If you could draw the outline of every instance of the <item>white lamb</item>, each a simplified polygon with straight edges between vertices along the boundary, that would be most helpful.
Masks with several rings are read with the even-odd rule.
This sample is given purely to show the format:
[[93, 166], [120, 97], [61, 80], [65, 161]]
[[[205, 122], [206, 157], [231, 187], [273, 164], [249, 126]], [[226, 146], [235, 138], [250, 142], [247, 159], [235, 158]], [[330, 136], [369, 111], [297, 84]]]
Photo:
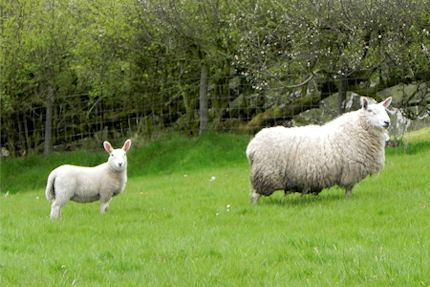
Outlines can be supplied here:
[[322, 189], [336, 185], [343, 187], [346, 191], [345, 195], [350, 196], [354, 185], [369, 175], [379, 172], [384, 167], [385, 153], [386, 129], [390, 124], [390, 119], [385, 109], [391, 104], [391, 96], [380, 103], [371, 104], [367, 98], [361, 97], [362, 109], [344, 114], [322, 126], [314, 125], [300, 127], [286, 128], [281, 126], [263, 129], [251, 140], [247, 148], [246, 153], [251, 166], [251, 182], [252, 188], [251, 201], [255, 204], [261, 195], [269, 196], [276, 190], [284, 190], [285, 194], [293, 192], [310, 193], [318, 194]]
[[113, 149], [110, 143], [106, 141], [103, 144], [104, 148], [110, 155], [107, 162], [94, 167], [85, 167], [70, 165], [63, 165], [56, 168], [49, 174], [45, 194], [47, 199], [52, 202], [50, 217], [53, 219], [60, 217], [60, 209], [70, 200], [77, 202], [85, 203], [100, 200], [101, 205], [100, 210], [102, 214], [106, 212], [113, 197], [124, 191], [127, 180], [127, 161], [126, 152], [131, 148], [131, 140], [127, 139], [122, 148], [117, 149]]

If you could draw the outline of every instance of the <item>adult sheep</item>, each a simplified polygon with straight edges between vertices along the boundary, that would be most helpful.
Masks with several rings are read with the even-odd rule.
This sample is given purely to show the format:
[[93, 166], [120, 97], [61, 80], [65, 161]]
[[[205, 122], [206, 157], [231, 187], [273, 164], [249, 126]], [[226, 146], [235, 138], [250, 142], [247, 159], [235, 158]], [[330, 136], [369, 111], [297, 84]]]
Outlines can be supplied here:
[[127, 180], [127, 161], [126, 152], [131, 148], [131, 139], [125, 141], [123, 148], [113, 149], [110, 143], [106, 141], [103, 144], [104, 148], [109, 155], [108, 161], [95, 167], [85, 167], [70, 165], [63, 165], [56, 168], [49, 174], [45, 194], [47, 199], [52, 202], [50, 217], [54, 219], [59, 217], [61, 208], [70, 200], [83, 203], [100, 200], [101, 205], [100, 208], [101, 213], [105, 213], [113, 196], [115, 196], [123, 192], [125, 188]]
[[362, 97], [361, 102], [362, 109], [344, 114], [322, 126], [316, 125], [311, 125], [300, 127], [286, 128], [281, 126], [262, 129], [249, 143], [246, 152], [251, 168], [251, 183], [252, 187], [251, 200], [255, 204], [261, 195], [269, 196], [276, 190], [284, 190], [286, 195], [291, 192], [311, 193], [318, 194], [322, 189], [337, 185], [346, 189], [345, 196], [350, 196], [354, 185], [369, 175], [379, 172], [384, 167], [386, 130], [390, 124], [390, 119], [385, 109], [390, 105], [392, 98], [390, 97], [379, 103], [370, 103], [368, 98]]

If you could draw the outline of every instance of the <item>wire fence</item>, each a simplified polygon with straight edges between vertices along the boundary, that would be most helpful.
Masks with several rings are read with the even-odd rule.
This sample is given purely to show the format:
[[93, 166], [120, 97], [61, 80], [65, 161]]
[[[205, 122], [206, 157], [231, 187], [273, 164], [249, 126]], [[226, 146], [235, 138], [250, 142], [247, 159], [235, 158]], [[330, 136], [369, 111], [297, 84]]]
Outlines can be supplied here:
[[[149, 140], [173, 132], [192, 136], [200, 134], [199, 126], [201, 119], [199, 101], [199, 83], [197, 79], [186, 83], [171, 85], [160, 91], [136, 92], [126, 96], [105, 95], [93, 96], [87, 93], [59, 96], [55, 97], [52, 119], [52, 143], [54, 151], [66, 151], [84, 147], [88, 149], [99, 149], [104, 139], [120, 143], [126, 138], [139, 136]], [[264, 127], [279, 125], [290, 126], [314, 123], [320, 124], [333, 118], [340, 113], [349, 110], [357, 109], [359, 105], [358, 95], [348, 91], [343, 99], [339, 98], [337, 85], [328, 85], [319, 88], [311, 81], [304, 87], [295, 88], [278, 86], [261, 90], [254, 89], [245, 79], [236, 77], [223, 80], [223, 85], [217, 84], [220, 79], [209, 79], [208, 94], [208, 120], [207, 131], [224, 132], [243, 132], [252, 134]], [[22, 156], [31, 153], [42, 153], [45, 141], [47, 110], [45, 103], [41, 100], [40, 103], [27, 106], [23, 103], [23, 109], [12, 112], [7, 125], [1, 124], [1, 148], [3, 157], [13, 150], [14, 155]]]

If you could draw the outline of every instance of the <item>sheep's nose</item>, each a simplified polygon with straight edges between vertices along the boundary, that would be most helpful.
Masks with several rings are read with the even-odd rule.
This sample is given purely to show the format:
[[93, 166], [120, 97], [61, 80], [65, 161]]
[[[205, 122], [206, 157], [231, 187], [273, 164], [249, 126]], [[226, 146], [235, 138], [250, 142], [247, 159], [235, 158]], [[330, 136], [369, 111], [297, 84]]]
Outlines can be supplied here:
[[390, 123], [389, 121], [384, 121], [384, 126], [385, 128], [389, 127]]
[[117, 164], [119, 165], [120, 168], [123, 164], [122, 162], [121, 162]]

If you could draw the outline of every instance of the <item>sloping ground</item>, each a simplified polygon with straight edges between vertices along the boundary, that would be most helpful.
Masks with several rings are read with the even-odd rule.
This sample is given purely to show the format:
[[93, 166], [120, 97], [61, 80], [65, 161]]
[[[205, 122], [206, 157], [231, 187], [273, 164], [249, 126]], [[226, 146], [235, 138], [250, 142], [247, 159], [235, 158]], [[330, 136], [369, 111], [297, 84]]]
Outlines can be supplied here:
[[[129, 163], [128, 174], [131, 177], [154, 174], [162, 174], [226, 166], [236, 163], [246, 163], [245, 148], [250, 138], [248, 135], [224, 134], [208, 134], [198, 138], [189, 138], [171, 133], [152, 143], [143, 143], [138, 140], [133, 142], [128, 158]], [[55, 153], [48, 157], [37, 155], [12, 159], [1, 159], [1, 193], [13, 193], [38, 189], [44, 187], [50, 171], [61, 164], [72, 164], [84, 166], [94, 166], [107, 161], [108, 156], [104, 151], [101, 142], [99, 151], [88, 151], [84, 150], [73, 152]]]
[[[2, 194], [0, 198], [0, 286], [348, 286], [430, 286], [430, 227], [428, 219], [430, 214], [430, 128], [409, 134], [405, 147], [387, 151], [386, 167], [382, 173], [365, 180], [354, 189], [352, 198], [345, 200], [342, 191], [335, 188], [323, 191], [319, 197], [292, 195], [285, 198], [281, 191], [253, 206], [249, 202], [248, 165], [243, 154], [246, 137], [225, 135], [212, 135], [203, 140], [173, 139], [136, 149], [130, 164], [132, 175], [125, 193], [113, 199], [109, 212], [103, 216], [98, 213], [98, 204], [69, 204], [63, 209], [63, 218], [54, 222], [49, 221], [49, 204], [44, 198], [43, 185], [26, 192]], [[43, 167], [38, 176], [45, 177]], [[140, 174], [139, 169], [147, 169], [146, 173]], [[136, 167], [141, 160], [143, 167]]]

